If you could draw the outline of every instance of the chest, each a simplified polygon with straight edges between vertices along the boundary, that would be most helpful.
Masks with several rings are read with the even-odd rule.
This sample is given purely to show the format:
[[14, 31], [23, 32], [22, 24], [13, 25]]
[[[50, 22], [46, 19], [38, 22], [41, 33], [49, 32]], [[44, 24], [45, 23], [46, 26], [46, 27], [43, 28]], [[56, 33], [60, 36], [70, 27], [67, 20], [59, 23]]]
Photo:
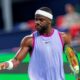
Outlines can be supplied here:
[[53, 37], [47, 38], [41, 37], [36, 39], [35, 42], [35, 47], [37, 51], [38, 52], [47, 53], [51, 52], [49, 53], [55, 52], [61, 50], [62, 46], [60, 39], [58, 36]]

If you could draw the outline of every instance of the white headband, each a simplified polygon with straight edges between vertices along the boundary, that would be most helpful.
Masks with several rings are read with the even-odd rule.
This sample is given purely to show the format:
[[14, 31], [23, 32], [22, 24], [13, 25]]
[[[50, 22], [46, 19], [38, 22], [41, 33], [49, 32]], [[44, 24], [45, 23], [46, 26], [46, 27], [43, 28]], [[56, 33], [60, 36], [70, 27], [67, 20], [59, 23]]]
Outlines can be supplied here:
[[42, 10], [38, 10], [35, 12], [35, 16], [37, 14], [50, 18], [48, 19], [53, 19], [53, 15], [48, 12]]

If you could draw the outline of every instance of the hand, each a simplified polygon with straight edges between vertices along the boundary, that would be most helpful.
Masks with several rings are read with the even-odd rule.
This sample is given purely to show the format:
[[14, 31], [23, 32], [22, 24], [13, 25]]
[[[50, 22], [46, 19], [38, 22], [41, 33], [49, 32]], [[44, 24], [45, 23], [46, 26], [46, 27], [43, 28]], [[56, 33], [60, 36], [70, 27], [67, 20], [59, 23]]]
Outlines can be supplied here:
[[2, 63], [0, 63], [0, 70], [3, 70], [7, 68], [9, 64], [6, 62]]

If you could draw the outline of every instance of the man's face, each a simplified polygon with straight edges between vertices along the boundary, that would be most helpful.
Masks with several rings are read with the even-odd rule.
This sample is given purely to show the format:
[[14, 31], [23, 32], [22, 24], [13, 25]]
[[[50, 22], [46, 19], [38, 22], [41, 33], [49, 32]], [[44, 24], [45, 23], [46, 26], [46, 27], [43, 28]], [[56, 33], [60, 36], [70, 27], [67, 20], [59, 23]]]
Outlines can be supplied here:
[[36, 15], [35, 18], [35, 23], [36, 25], [35, 26], [36, 30], [40, 32], [44, 32], [46, 29], [47, 31], [47, 29], [49, 25], [49, 19], [45, 17], [40, 15]]

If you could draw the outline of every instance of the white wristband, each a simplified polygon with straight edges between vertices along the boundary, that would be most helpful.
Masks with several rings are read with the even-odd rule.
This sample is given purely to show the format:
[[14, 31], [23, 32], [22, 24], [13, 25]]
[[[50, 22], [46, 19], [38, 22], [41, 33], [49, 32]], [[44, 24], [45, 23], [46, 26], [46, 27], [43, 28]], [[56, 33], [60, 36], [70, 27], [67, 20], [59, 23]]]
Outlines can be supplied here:
[[13, 64], [11, 60], [10, 60], [6, 62], [10, 65], [6, 68], [9, 70], [11, 70], [13, 68]]

